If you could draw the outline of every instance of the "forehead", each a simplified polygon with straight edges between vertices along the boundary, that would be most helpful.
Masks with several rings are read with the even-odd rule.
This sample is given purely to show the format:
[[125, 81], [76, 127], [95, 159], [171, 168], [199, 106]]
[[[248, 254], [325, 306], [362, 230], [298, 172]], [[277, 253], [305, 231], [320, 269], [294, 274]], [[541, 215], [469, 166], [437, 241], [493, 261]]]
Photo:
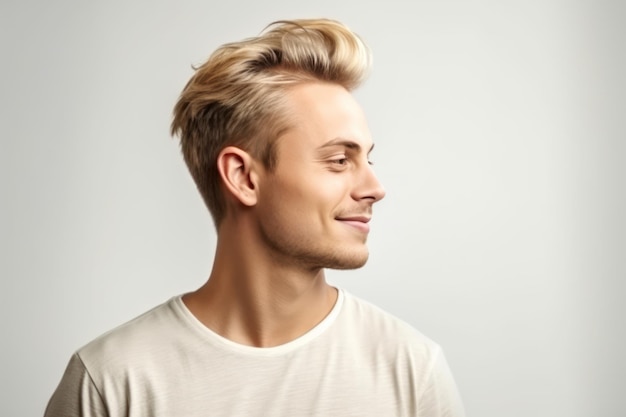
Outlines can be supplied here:
[[316, 149], [331, 141], [339, 138], [356, 143], [362, 148], [369, 149], [372, 145], [371, 135], [362, 108], [350, 93], [341, 85], [326, 83], [305, 83], [290, 88], [287, 93], [287, 102], [291, 127], [281, 138], [279, 147], [285, 149]]

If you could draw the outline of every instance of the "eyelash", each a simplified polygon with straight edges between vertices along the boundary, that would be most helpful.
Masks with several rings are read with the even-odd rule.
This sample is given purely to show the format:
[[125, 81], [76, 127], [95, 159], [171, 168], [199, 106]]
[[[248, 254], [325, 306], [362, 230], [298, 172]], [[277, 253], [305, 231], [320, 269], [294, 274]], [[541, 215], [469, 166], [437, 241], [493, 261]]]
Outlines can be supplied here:
[[[347, 163], [349, 159], [348, 157], [342, 157], [344, 158], [339, 158], [329, 161], [333, 164], [336, 164], [341, 166], [345, 166]], [[367, 162], [370, 166], [374, 165], [374, 162], [370, 160], [367, 161]]]

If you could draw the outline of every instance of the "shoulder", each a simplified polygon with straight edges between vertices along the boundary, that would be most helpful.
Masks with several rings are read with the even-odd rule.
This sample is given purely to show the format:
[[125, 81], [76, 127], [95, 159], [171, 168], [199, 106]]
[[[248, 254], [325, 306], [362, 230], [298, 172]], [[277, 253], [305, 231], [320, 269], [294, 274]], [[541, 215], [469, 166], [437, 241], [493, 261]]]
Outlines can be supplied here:
[[394, 395], [404, 399], [405, 404], [411, 404], [417, 415], [440, 416], [464, 416], [463, 407], [453, 378], [442, 350], [438, 344], [406, 322], [368, 302], [346, 293], [344, 299], [340, 324], [333, 335], [346, 350], [354, 361], [361, 365], [368, 364], [375, 370], [377, 381], [393, 381]]
[[128, 358], [136, 359], [149, 357], [151, 352], [157, 351], [163, 346], [169, 343], [175, 337], [176, 330], [180, 329], [182, 321], [176, 307], [179, 297], [175, 297], [157, 306], [135, 318], [105, 333], [79, 349], [76, 353], [86, 368], [91, 369], [106, 368], [115, 369], [117, 365], [123, 365], [121, 362], [130, 360]]
[[352, 328], [361, 337], [375, 344], [376, 348], [388, 352], [392, 355], [396, 355], [419, 359], [421, 363], [434, 361], [440, 353], [440, 346], [435, 342], [408, 323], [375, 305], [344, 291], [343, 326]]
[[176, 304], [179, 297], [175, 297], [120, 326], [102, 335], [76, 351], [70, 360], [63, 377], [48, 405], [45, 416], [78, 415], [89, 409], [88, 415], [108, 415], [111, 406], [122, 409], [128, 406], [127, 399], [127, 391], [141, 387], [145, 390], [152, 379], [152, 371], [163, 368], [163, 348], [171, 349], [180, 333], [185, 321], [177, 310]]

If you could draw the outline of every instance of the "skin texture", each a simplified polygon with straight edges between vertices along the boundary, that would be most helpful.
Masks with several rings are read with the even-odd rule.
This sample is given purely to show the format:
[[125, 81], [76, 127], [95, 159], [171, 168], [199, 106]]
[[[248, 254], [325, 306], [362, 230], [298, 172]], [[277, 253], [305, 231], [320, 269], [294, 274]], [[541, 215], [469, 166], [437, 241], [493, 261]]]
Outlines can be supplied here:
[[385, 193], [373, 172], [367, 156], [373, 145], [363, 112], [350, 93], [339, 85], [324, 83], [306, 83], [291, 88], [287, 94], [293, 127], [277, 140], [277, 165], [273, 171], [266, 170], [261, 163], [239, 148], [227, 147], [220, 153], [218, 164], [227, 198], [227, 214], [218, 231], [218, 242], [213, 269], [207, 283], [197, 291], [184, 296], [183, 300], [192, 313], [209, 328], [221, 335], [236, 342], [259, 347], [280, 345], [301, 336], [321, 321], [333, 307], [337, 296], [336, 290], [327, 284], [324, 275], [324, 268], [349, 269], [361, 267], [369, 257], [366, 244], [373, 204], [383, 198]]

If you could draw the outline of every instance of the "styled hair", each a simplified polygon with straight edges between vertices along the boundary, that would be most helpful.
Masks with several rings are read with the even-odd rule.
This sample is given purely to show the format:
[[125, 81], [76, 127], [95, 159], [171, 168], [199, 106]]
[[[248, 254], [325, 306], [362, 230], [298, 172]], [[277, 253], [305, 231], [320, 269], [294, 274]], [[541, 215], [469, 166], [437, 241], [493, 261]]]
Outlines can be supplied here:
[[223, 148], [229, 146], [239, 147], [259, 159], [269, 171], [276, 166], [275, 142], [290, 127], [285, 94], [290, 86], [310, 82], [326, 82], [338, 84], [351, 91], [362, 83], [368, 74], [371, 61], [369, 49], [358, 36], [339, 22], [326, 19], [278, 21], [268, 26], [259, 36], [221, 46], [199, 67], [184, 88], [175, 107], [171, 129], [172, 135], [179, 135], [184, 159], [202, 197], [213, 217], [217, 228], [226, 214], [226, 206], [216, 159]]

